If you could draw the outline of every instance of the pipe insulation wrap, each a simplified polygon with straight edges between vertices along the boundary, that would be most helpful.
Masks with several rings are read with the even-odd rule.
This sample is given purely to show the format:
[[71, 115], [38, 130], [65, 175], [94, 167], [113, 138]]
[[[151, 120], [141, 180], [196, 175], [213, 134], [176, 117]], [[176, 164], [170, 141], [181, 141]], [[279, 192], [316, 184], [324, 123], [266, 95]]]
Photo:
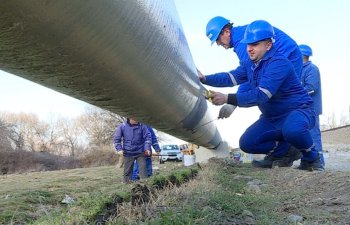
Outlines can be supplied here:
[[209, 148], [214, 148], [220, 144], [221, 137], [214, 123], [204, 124], [213, 119], [209, 112], [207, 102], [201, 94], [204, 89], [198, 80], [196, 69], [173, 1], [119, 0], [62, 0], [58, 1], [36, 0], [1, 0], [0, 15], [0, 69], [24, 78], [102, 108], [126, 117], [136, 117], [139, 121], [149, 124], [155, 128], [179, 138]]

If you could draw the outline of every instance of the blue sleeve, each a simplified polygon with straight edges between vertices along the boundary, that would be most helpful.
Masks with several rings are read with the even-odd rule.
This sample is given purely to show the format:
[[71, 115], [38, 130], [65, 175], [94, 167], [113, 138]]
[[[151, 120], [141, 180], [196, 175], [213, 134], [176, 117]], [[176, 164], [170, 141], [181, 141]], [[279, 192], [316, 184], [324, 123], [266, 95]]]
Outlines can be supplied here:
[[304, 87], [309, 94], [312, 95], [316, 92], [317, 92], [319, 87], [320, 87], [320, 74], [318, 69], [316, 66], [312, 65], [305, 71], [304, 82]]
[[147, 126], [143, 125], [142, 126], [143, 136], [145, 141], [144, 144], [144, 150], [151, 150], [151, 146], [152, 142], [151, 134], [148, 129]]
[[123, 133], [122, 129], [123, 125], [119, 125], [116, 130], [114, 136], [114, 145], [116, 150], [119, 151], [123, 150], [122, 143], [122, 139]]
[[148, 129], [151, 135], [152, 142], [152, 146], [156, 152], [160, 152], [161, 151], [160, 147], [158, 143], [158, 141], [153, 129], [151, 128], [153, 127], [147, 126]]
[[240, 65], [234, 70], [227, 72], [223, 72], [205, 76], [206, 81], [205, 84], [210, 86], [217, 87], [232, 87], [236, 85], [238, 85], [247, 81], [247, 74], [244, 65]]
[[264, 93], [258, 88], [257, 88], [244, 92], [237, 92], [236, 95], [237, 101], [237, 105], [240, 107], [249, 107], [256, 106], [263, 103], [268, 101], [269, 100], [268, 96]]
[[243, 107], [248, 107], [265, 104], [273, 95], [275, 95], [288, 75], [289, 75], [294, 71], [289, 61], [285, 60], [281, 60], [277, 58], [269, 61], [267, 67], [263, 71], [267, 71], [259, 76], [261, 76], [258, 84], [256, 88], [249, 90], [245, 92], [237, 92], [236, 94], [237, 102], [238, 106]]

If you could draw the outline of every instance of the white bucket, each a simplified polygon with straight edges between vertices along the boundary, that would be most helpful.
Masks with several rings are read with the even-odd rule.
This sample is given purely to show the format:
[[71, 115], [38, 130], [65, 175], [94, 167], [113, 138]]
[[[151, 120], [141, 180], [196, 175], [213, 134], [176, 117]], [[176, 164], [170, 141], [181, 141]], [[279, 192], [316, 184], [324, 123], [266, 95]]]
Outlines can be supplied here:
[[194, 164], [195, 162], [195, 155], [184, 155], [183, 158], [184, 166], [190, 166]]

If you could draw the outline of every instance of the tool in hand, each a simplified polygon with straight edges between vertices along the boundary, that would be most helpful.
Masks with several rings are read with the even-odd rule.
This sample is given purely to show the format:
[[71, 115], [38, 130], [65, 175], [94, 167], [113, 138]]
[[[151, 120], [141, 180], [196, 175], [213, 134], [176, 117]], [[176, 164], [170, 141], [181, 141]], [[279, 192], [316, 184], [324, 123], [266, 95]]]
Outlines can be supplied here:
[[212, 102], [212, 94], [215, 92], [211, 90], [203, 90], [202, 94], [205, 98], [206, 99], [210, 102]]

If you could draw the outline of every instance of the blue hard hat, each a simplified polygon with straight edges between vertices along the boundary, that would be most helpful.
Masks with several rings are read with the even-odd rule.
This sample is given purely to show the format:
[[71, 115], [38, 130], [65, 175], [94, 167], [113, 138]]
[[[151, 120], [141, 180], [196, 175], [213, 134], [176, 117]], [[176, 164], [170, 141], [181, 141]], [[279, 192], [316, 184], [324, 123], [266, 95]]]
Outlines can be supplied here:
[[227, 19], [223, 17], [219, 16], [212, 18], [208, 23], [206, 27], [206, 36], [210, 39], [211, 43], [211, 45], [217, 40], [221, 31], [225, 26], [226, 25], [230, 23], [231, 22]]
[[274, 30], [271, 24], [270, 25], [267, 21], [261, 20], [256, 20], [248, 25], [245, 31], [244, 37], [241, 41], [241, 43], [245, 43], [249, 44], [253, 43], [266, 39], [270, 38], [273, 39], [275, 35], [274, 34]]
[[299, 48], [302, 54], [303, 55], [308, 56], [312, 56], [312, 51], [311, 47], [310, 47], [307, 45], [301, 44], [303, 45], [299, 45]]

